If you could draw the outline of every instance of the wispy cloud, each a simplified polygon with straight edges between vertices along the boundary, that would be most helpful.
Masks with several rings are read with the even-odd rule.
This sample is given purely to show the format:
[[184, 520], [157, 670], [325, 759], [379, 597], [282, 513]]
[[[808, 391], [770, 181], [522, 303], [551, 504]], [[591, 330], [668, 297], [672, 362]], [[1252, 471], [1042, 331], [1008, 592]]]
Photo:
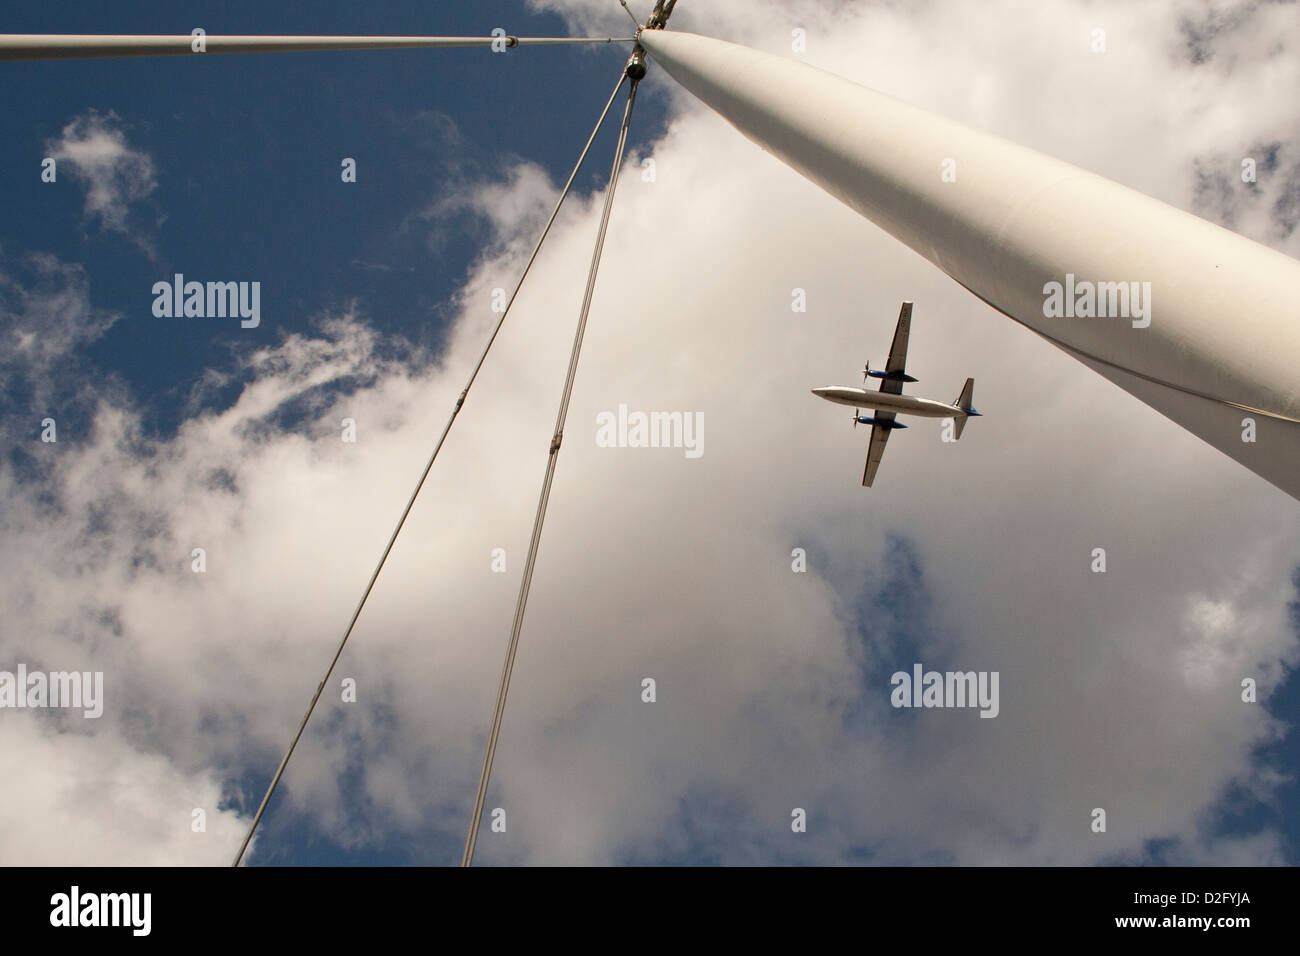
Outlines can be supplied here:
[[59, 169], [68, 169], [86, 190], [84, 207], [87, 218], [97, 221], [102, 229], [129, 237], [149, 255], [154, 255], [154, 244], [148, 228], [133, 222], [133, 208], [153, 193], [157, 185], [154, 163], [146, 152], [129, 144], [121, 118], [111, 111], [105, 114], [92, 109], [68, 121], [58, 138], [46, 141], [46, 151], [56, 160]]
[[117, 313], [92, 306], [89, 275], [82, 265], [64, 262], [48, 253], [33, 253], [14, 263], [0, 257], [0, 387], [9, 392], [10, 402], [25, 396], [34, 408], [47, 412], [54, 394], [74, 392], [89, 384], [77, 374], [76, 349], [101, 337], [121, 316]]

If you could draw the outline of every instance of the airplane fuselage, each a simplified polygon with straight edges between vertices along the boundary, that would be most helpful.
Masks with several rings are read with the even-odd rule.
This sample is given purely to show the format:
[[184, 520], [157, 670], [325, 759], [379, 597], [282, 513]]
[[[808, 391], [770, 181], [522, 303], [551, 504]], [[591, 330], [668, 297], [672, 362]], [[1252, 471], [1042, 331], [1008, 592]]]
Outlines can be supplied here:
[[846, 386], [826, 386], [812, 389], [812, 393], [830, 402], [853, 407], [869, 408], [901, 414], [932, 418], [944, 418], [965, 415], [966, 411], [953, 405], [923, 398]]

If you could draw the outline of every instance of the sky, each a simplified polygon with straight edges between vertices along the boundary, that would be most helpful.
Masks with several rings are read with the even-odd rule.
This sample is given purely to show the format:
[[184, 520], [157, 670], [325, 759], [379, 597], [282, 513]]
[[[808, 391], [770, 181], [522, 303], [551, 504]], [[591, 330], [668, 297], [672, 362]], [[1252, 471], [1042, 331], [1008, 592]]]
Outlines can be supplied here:
[[[637, 101], [477, 846], [478, 864], [1293, 865], [1299, 862], [1300, 517], [1294, 500], [974, 298], [926, 261], [765, 154], [650, 64]], [[581, 48], [314, 53], [2, 64], [0, 127], [0, 435], [0, 670], [102, 672], [102, 712], [0, 707], [0, 863], [221, 865], [229, 863], [422, 468], [524, 262], [626, 58], [627, 46]], [[256, 836], [247, 865], [458, 864], [613, 149], [612, 126], [598, 141], [413, 510]], [[832, 0], [681, 0], [670, 25], [782, 54], [1092, 170], [1300, 258], [1300, 124], [1288, 93], [1300, 86], [1295, 3], [839, 3]], [[632, 25], [615, 0], [533, 0], [452, 5], [318, 3], [309, 14], [251, 4], [136, 3], [12, 11], [6, 32], [280, 33], [623, 36]], [[859, 486], [867, 435], [808, 389], [854, 383], [864, 361], [882, 366], [902, 300], [914, 300], [908, 392], [949, 401], [971, 375], [980, 412], [954, 444], [925, 419], [893, 437], [873, 489]], [[924, 670], [998, 673], [999, 709], [894, 707], [892, 674]], [[259, 319], [155, 315], [154, 283], [186, 280], [259, 283]], [[697, 447], [606, 447], [598, 423], [621, 408], [689, 415]], [[1257, 159], [1258, 182], [1240, 182], [1241, 158]]]

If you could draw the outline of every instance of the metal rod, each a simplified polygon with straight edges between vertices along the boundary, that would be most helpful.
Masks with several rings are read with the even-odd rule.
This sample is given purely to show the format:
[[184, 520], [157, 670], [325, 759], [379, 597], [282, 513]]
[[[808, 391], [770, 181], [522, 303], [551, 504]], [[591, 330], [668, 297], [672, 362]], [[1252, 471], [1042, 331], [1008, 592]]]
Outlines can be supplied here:
[[619, 0], [622, 7], [639, 30], [642, 26], [630, 9], [626, 0]]
[[0, 36], [0, 60], [64, 59], [338, 50], [438, 48], [443, 47], [478, 47], [503, 44], [507, 46], [634, 42], [634, 37], [519, 37], [513, 36], [479, 37], [382, 36], [180, 35], [99, 35], [13, 34]]

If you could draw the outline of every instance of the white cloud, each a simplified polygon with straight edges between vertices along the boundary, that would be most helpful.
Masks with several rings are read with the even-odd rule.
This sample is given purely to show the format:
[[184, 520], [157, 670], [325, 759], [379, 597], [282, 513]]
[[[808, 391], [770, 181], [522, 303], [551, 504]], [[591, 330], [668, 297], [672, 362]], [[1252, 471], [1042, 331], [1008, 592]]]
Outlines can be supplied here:
[[129, 144], [119, 116], [110, 110], [106, 115], [91, 109], [67, 122], [58, 138], [47, 141], [46, 150], [62, 168], [70, 169], [75, 179], [82, 183], [86, 190], [84, 207], [87, 218], [97, 219], [104, 230], [128, 235], [147, 252], [152, 252], [152, 241], [141, 228], [130, 222], [133, 206], [148, 197], [158, 186], [153, 161], [147, 153]]
[[88, 383], [78, 382], [76, 349], [101, 337], [121, 316], [92, 306], [89, 275], [82, 265], [65, 263], [50, 254], [35, 253], [0, 270], [0, 385], [14, 395], [25, 394], [31, 406], [43, 415], [54, 410], [53, 396], [81, 390]]
[[31, 277], [0, 272], [0, 319], [10, 343], [3, 353], [5, 364], [21, 365], [39, 372], [46, 372], [50, 364], [81, 344], [95, 340], [111, 326], [117, 316], [92, 307], [89, 294], [89, 278], [84, 266], [64, 263], [49, 254], [32, 254], [24, 264]]
[[[1230, 785], [1267, 798], [1278, 781], [1251, 763], [1251, 748], [1281, 732], [1260, 707], [1239, 701], [1240, 678], [1255, 675], [1265, 698], [1298, 654], [1285, 614], [1300, 537], [1294, 501], [970, 297], [922, 260], [755, 148], [683, 95], [645, 184], [633, 160], [620, 187], [537, 568], [488, 805], [507, 808], [509, 832], [480, 839], [482, 862], [608, 862], [698, 855], [733, 862], [853, 860], [1057, 864], [1140, 858], [1146, 840], [1177, 839], [1174, 855], [1193, 862], [1278, 862], [1279, 836], [1215, 837], [1206, 814]], [[129, 767], [156, 753], [154, 814], [175, 820], [253, 758], [277, 761], [491, 324], [491, 288], [512, 286], [553, 188], [524, 167], [475, 200], [502, 240], [465, 283], [462, 312], [439, 364], [408, 369], [374, 358], [374, 339], [356, 313], [336, 316], [317, 339], [296, 337], [254, 359], [255, 380], [231, 409], [194, 417], [170, 443], [144, 442], [131, 409], [104, 404], [90, 442], [51, 449], [55, 479], [41, 490], [4, 471], [0, 600], [10, 619], [3, 653], [32, 663], [105, 669], [110, 701], [93, 739]], [[345, 705], [331, 686], [288, 772], [279, 807], [357, 848], [394, 831], [453, 841], [463, 834], [597, 218], [599, 196], [562, 217], [455, 428], [334, 677], [356, 677], [360, 701]], [[1195, 151], [1152, 118], [1213, 114], [1224, 136], [1266, 136], [1286, 108], [1252, 100], [1235, 114], [1180, 60], [1177, 12], [1132, 6], [1026, 8], [981, 4], [925, 7], [910, 21], [894, 7], [825, 9], [799, 7], [814, 62], [1190, 205]], [[866, 435], [807, 391], [882, 359], [901, 299], [916, 300], [911, 355], [917, 393], [949, 399], [972, 373], [982, 417], [953, 445], [924, 423], [894, 438], [874, 490], [859, 487]], [[1000, 671], [1001, 715], [890, 709], [888, 674], [919, 659], [928, 666]], [[618, 406], [704, 412], [707, 454], [596, 447], [595, 416]], [[735, 1], [679, 10], [676, 24], [778, 48], [788, 34], [781, 17]], [[79, 758], [83, 737], [28, 737], [33, 757], [72, 767], [89, 795], [108, 770]], [[22, 810], [50, 830], [73, 813], [103, 829], [120, 813], [62, 801]], [[1108, 22], [1118, 65], [1072, 52], [1098, 15]], [[183, 834], [134, 832], [139, 851], [186, 859]], [[280, 430], [274, 412], [314, 395], [309, 427]], [[911, 553], [922, 571], [919, 587], [887, 564]], [[0, 840], [5, 862], [45, 860]], [[790, 833], [791, 808], [809, 810], [809, 833]], [[808, 549], [810, 573], [790, 573], [793, 547]], [[1280, 70], [1263, 58], [1238, 62], [1238, 74]], [[191, 548], [207, 549], [207, 574], [189, 572]], [[358, 421], [356, 445], [338, 440], [342, 417]], [[809, 312], [790, 312], [791, 288], [807, 289]], [[658, 703], [640, 702], [641, 678], [657, 679]], [[1107, 573], [1090, 573], [1092, 548], [1107, 548]], [[1090, 833], [1090, 812], [1105, 807], [1109, 832]], [[489, 570], [494, 547], [507, 549], [508, 574]], [[0, 800], [0, 831], [25, 817]], [[355, 378], [370, 384], [342, 397], [332, 385]]]
[[116, 734], [51, 733], [40, 729], [39, 720], [13, 712], [0, 721], [0, 742], [11, 770], [0, 778], [0, 796], [7, 810], [0, 817], [0, 838], [6, 864], [123, 866], [228, 865], [245, 829], [234, 812], [221, 809], [221, 785], [212, 770], [183, 773], [162, 755], [138, 751]]

